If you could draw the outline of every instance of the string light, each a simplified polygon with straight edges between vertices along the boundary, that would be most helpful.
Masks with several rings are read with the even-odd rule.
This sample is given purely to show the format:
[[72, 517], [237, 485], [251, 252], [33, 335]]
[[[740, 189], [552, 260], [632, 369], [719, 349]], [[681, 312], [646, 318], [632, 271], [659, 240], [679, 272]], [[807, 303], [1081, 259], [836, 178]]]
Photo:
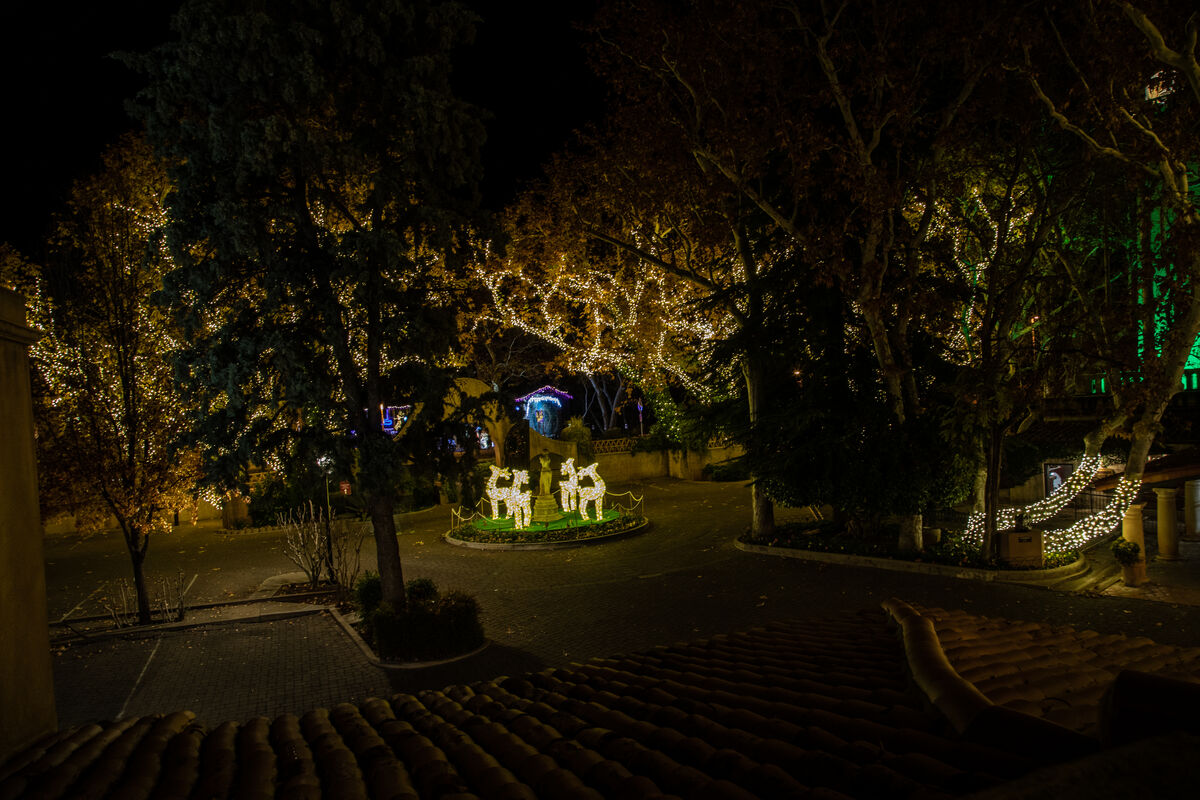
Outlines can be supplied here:
[[[1020, 514], [1026, 523], [1037, 523], [1051, 518], [1057, 514], [1088, 486], [1103, 463], [1103, 458], [1098, 454], [1088, 456], [1085, 452], [1076, 469], [1069, 478], [1047, 497], [1021, 508], [1011, 507], [999, 509], [996, 515], [996, 528], [997, 532], [1014, 528]], [[983, 512], [969, 515], [965, 536], [968, 541], [981, 543], [986, 516]]]
[[1111, 532], [1121, 521], [1133, 503], [1140, 488], [1142, 482], [1121, 478], [1114, 492], [1113, 498], [1107, 506], [1097, 513], [1078, 522], [1066, 529], [1057, 531], [1046, 531], [1044, 535], [1045, 549], [1049, 552], [1066, 552], [1077, 549]]
[[[505, 506], [505, 517], [514, 517], [514, 527], [520, 529], [528, 527], [532, 518], [531, 505], [532, 491], [521, 488], [528, 484], [529, 474], [527, 470], [511, 470], [490, 465], [490, 474], [486, 484], [485, 493], [490, 502], [493, 520], [500, 519], [499, 506], [502, 502]], [[511, 473], [511, 486], [503, 487], [498, 485], [499, 480], [509, 478]]]
[[579, 514], [583, 520], [589, 520], [587, 506], [589, 502], [593, 503], [596, 521], [601, 521], [603, 513], [603, 504], [606, 491], [606, 482], [597, 474], [598, 463], [594, 463], [578, 471], [577, 478], [590, 477], [593, 485], [587, 486], [581, 485], [577, 486]]
[[578, 474], [575, 468], [573, 457], [568, 457], [562, 465], [560, 471], [562, 478], [560, 482], [560, 500], [563, 511], [569, 513], [575, 511], [579, 504], [579, 493]]
[[[1098, 512], [1077, 522], [1065, 530], [1045, 530], [1043, 542], [1046, 552], [1061, 553], [1075, 550], [1109, 533], [1121, 520], [1136, 496], [1140, 482], [1121, 478], [1110, 502]], [[1076, 470], [1060, 487], [1045, 498], [1022, 508], [1011, 507], [1000, 509], [997, 513], [996, 531], [1000, 532], [1015, 527], [1018, 514], [1028, 523], [1042, 522], [1055, 516], [1089, 484], [1105, 460], [1098, 454], [1089, 457], [1085, 454]], [[966, 543], [979, 547], [982, 543], [985, 515], [979, 513], [970, 515], [963, 538]]]

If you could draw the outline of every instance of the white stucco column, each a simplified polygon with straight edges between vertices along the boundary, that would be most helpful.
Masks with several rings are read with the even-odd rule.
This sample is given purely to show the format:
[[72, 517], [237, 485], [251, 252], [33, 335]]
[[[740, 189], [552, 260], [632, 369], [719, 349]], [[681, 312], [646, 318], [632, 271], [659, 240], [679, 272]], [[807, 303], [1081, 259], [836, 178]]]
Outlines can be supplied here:
[[1126, 540], [1136, 543], [1140, 550], [1140, 559], [1144, 564], [1145, 558], [1145, 551], [1144, 532], [1142, 516], [1144, 507], [1144, 503], [1133, 503], [1126, 512], [1122, 521], [1122, 535]]
[[42, 530], [38, 500], [28, 348], [38, 338], [26, 325], [23, 297], [0, 286], [0, 721], [0, 763], [11, 753], [57, 727], [48, 634]]
[[1154, 490], [1157, 496], [1157, 524], [1158, 558], [1165, 560], [1177, 560], [1179, 556], [1176, 504], [1176, 496], [1177, 490], [1173, 488], [1160, 488]]
[[1184, 483], [1184, 504], [1185, 524], [1184, 537], [1200, 537], [1200, 520], [1198, 520], [1198, 509], [1200, 509], [1200, 480], [1191, 480]]

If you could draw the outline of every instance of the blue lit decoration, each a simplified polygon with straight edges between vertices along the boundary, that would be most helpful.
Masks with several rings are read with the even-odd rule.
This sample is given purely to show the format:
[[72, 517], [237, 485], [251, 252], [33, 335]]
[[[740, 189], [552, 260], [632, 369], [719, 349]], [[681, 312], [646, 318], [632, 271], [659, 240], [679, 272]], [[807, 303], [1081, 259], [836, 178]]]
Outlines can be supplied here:
[[[381, 419], [381, 427], [384, 432], [393, 437], [402, 429], [408, 418], [408, 413], [412, 407], [411, 405], [396, 406], [388, 406], [380, 405]], [[364, 415], [368, 414], [368, 409], [364, 408]]]
[[516, 399], [518, 410], [524, 405], [524, 416], [529, 422], [530, 428], [547, 437], [555, 437], [560, 427], [566, 401], [572, 400], [572, 396], [551, 386], [547, 385]]

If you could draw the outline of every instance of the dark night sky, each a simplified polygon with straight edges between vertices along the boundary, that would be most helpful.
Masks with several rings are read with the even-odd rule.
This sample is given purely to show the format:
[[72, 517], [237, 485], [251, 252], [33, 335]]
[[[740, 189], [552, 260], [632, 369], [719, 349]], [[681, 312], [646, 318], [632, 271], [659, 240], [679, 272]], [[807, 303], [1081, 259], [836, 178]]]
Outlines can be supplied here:
[[[169, 35], [169, 20], [178, 0], [119, 0], [115, 2], [24, 2], [17, 0], [0, 9], [0, 68], [4, 77], [3, 128], [5, 143], [0, 179], [3, 207], [0, 217], [0, 241], [8, 241], [33, 258], [39, 258], [51, 211], [60, 205], [73, 179], [95, 170], [102, 147], [135, 125], [124, 112], [124, 101], [141, 86], [138, 77], [108, 55], [117, 50], [145, 51]], [[465, 0], [482, 18], [475, 45], [466, 52], [455, 79], [462, 95], [493, 113], [485, 156], [485, 200], [493, 207], [503, 202], [521, 180], [536, 176], [544, 158], [569, 138], [570, 132], [597, 117], [601, 91], [586, 67], [580, 45], [583, 38], [571, 25], [587, 18], [595, 3], [583, 0]]]

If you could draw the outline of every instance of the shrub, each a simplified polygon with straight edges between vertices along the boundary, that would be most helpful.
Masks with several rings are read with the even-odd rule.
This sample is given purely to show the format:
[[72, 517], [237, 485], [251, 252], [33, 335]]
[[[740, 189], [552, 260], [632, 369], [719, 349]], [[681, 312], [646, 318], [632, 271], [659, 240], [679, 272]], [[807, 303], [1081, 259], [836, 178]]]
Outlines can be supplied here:
[[462, 592], [454, 591], [446, 594], [441, 600], [438, 610], [438, 629], [443, 639], [443, 644], [448, 651], [459, 652], [468, 652], [480, 646], [484, 640], [483, 628], [479, 618], [479, 607], [475, 597]]
[[1122, 537], [1116, 539], [1113, 543], [1112, 548], [1112, 552], [1116, 561], [1122, 566], [1133, 566], [1139, 562], [1141, 550], [1140, 546], [1136, 543]]
[[[441, 597], [433, 581], [423, 578], [410, 581], [406, 586], [408, 605], [402, 613], [389, 604], [379, 602], [379, 595], [373, 593], [374, 603], [369, 612], [364, 605], [362, 626], [367, 638], [372, 641], [381, 659], [389, 661], [437, 660], [463, 654], [480, 647], [484, 640], [483, 629], [479, 619], [479, 606], [474, 597], [454, 590]], [[371, 577], [378, 586], [378, 576], [371, 574], [359, 581], [360, 586]]]
[[582, 417], [575, 416], [570, 418], [567, 424], [559, 434], [558, 439], [575, 442], [577, 446], [577, 452], [576, 457], [581, 465], [589, 463], [593, 460], [592, 437], [591, 431], [585, 424]]
[[435, 584], [430, 578], [417, 578], [409, 581], [406, 585], [406, 597], [410, 607], [424, 607], [433, 608], [437, 602], [439, 593]]
[[747, 465], [739, 458], [726, 461], [708, 464], [703, 468], [702, 472], [708, 479], [719, 482], [748, 480], [751, 476]]
[[405, 633], [404, 616], [400, 614], [389, 604], [383, 603], [369, 613], [364, 615], [366, 631], [372, 640], [381, 659], [389, 660], [397, 657], [404, 649]]
[[354, 586], [354, 596], [355, 602], [364, 619], [372, 612], [379, 607], [383, 596], [381, 579], [377, 573], [368, 571], [363, 574], [356, 582]]

